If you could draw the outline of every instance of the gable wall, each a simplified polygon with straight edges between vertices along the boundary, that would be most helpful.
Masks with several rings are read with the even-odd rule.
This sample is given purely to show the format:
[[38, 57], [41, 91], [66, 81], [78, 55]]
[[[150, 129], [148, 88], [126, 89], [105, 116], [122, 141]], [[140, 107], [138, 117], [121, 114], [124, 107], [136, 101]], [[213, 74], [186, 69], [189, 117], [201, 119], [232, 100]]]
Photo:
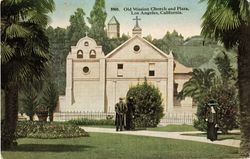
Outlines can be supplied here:
[[[166, 59], [166, 58], [148, 44], [143, 41], [138, 37], [133, 39], [126, 44], [120, 48], [118, 52], [116, 52], [108, 58], [117, 59]], [[140, 51], [137, 52], [133, 50], [135, 45], [139, 45], [140, 47]]]

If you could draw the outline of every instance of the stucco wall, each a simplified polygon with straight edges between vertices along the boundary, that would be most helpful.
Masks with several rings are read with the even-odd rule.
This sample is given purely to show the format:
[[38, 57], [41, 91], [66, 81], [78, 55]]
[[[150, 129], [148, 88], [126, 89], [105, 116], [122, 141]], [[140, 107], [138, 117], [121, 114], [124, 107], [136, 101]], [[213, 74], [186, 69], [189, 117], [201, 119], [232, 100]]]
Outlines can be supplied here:
[[[136, 84], [144, 82], [144, 79], [142, 78], [138, 79], [116, 79], [108, 79], [107, 82], [107, 90], [106, 88], [107, 94], [107, 103], [108, 111], [114, 111], [114, 107], [115, 103], [119, 101], [119, 97], [126, 97], [126, 95], [128, 91], [131, 86], [135, 86]], [[164, 80], [149, 79], [148, 81], [149, 83], [154, 85], [159, 88], [159, 89], [162, 94], [163, 104], [163, 106], [166, 110], [167, 104], [167, 81], [166, 79]]]

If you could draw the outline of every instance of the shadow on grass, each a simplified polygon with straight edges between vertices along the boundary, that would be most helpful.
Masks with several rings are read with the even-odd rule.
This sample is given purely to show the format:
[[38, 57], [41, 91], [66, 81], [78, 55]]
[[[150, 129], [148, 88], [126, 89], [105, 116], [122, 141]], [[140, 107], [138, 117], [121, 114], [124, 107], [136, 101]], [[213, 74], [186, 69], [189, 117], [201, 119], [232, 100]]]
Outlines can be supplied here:
[[93, 146], [81, 145], [74, 145], [56, 144], [21, 144], [11, 150], [10, 151], [30, 152], [72, 152], [85, 151], [86, 149], [93, 148]]

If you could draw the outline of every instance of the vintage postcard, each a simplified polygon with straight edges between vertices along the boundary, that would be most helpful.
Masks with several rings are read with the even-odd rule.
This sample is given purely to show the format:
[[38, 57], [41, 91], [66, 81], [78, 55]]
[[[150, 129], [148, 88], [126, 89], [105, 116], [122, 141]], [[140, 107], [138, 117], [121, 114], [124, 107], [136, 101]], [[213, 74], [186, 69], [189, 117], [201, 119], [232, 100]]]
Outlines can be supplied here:
[[241, 37], [249, 34], [249, 2], [245, 0], [218, 2], [207, 0], [125, 0], [121, 1], [115, 0], [1, 0], [1, 69], [1, 115], [2, 131], [1, 136], [2, 158], [6, 159], [23, 158], [48, 158], [73, 159], [77, 158], [96, 159], [128, 159], [135, 158], [139, 159], [192, 158], [237, 158], [249, 156], [249, 127], [247, 123], [249, 118], [248, 101], [244, 100], [249, 94], [247, 89], [249, 85], [245, 79], [249, 75], [239, 76], [240, 72], [247, 72], [249, 57], [245, 52], [249, 53], [249, 39]]

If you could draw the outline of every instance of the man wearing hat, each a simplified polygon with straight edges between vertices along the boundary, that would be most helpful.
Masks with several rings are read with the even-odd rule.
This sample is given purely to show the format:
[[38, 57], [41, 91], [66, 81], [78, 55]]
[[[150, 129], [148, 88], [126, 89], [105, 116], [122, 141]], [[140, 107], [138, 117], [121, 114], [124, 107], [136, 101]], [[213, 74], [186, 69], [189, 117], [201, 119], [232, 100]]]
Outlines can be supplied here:
[[218, 105], [216, 101], [212, 100], [210, 100], [207, 105], [206, 119], [205, 119], [207, 123], [207, 138], [211, 140], [212, 141], [217, 140], [217, 127], [218, 129], [217, 122], [217, 114], [214, 108], [217, 104]]
[[121, 130], [122, 132], [125, 125], [126, 117], [127, 107], [123, 100], [125, 98], [120, 97], [119, 100], [119, 102], [115, 104], [115, 109], [116, 115], [115, 122], [116, 126], [116, 130], [117, 132], [120, 128], [120, 132]]

